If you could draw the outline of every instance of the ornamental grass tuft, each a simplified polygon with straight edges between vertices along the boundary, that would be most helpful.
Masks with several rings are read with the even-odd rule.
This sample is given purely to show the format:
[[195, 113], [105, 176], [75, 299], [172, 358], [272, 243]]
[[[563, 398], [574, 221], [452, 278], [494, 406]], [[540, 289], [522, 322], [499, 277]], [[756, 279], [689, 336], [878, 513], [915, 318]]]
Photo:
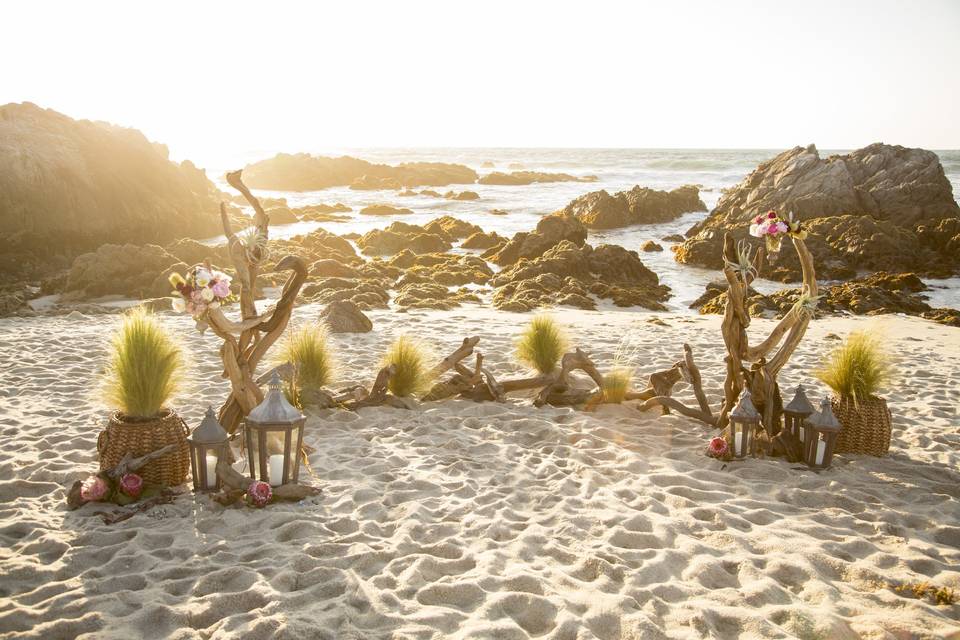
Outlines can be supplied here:
[[138, 307], [123, 315], [120, 325], [112, 337], [111, 350], [104, 377], [104, 397], [125, 415], [130, 417], [149, 418], [158, 415], [168, 402], [177, 392], [183, 380], [184, 357], [181, 349], [170, 332], [165, 328], [157, 317]]
[[388, 390], [397, 397], [408, 397], [422, 394], [429, 390], [433, 381], [430, 367], [428, 363], [430, 355], [427, 349], [418, 340], [402, 335], [394, 341], [385, 354], [382, 361], [382, 366], [394, 365], [396, 371], [389, 381]]
[[541, 315], [533, 318], [518, 339], [516, 347], [517, 356], [521, 361], [542, 374], [549, 374], [556, 368], [568, 345], [568, 341], [562, 328], [551, 316]]
[[624, 367], [618, 367], [613, 369], [603, 377], [602, 396], [602, 402], [612, 404], [621, 404], [625, 399], [626, 395], [630, 388], [633, 376], [631, 369]]
[[336, 373], [336, 359], [330, 346], [326, 327], [314, 324], [306, 324], [287, 333], [276, 357], [277, 364], [290, 363], [293, 368], [293, 378], [285, 387], [284, 392], [291, 404], [302, 407], [301, 398], [304, 390], [317, 391], [331, 383]]
[[856, 403], [868, 399], [890, 382], [894, 373], [892, 362], [885, 353], [880, 338], [874, 333], [864, 331], [850, 333], [845, 341], [829, 354], [815, 374], [818, 379], [827, 385], [842, 398], [852, 399]]

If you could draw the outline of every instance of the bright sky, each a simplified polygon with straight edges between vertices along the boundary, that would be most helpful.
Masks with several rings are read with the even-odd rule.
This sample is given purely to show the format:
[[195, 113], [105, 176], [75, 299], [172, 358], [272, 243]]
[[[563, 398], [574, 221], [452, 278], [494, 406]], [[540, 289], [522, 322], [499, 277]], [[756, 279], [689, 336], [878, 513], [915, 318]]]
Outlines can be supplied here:
[[262, 149], [294, 151], [373, 146], [676, 147], [782, 148], [813, 142], [822, 148], [853, 148], [877, 141], [939, 149], [960, 148], [960, 2], [953, 0], [753, 2], [703, 1], [617, 2], [427, 1], [247, 2], [243, 1], [51, 2], [33, 0], [4, 4], [0, 53], [0, 103], [29, 101], [78, 117], [105, 120], [141, 129], [152, 139], [169, 144], [175, 157], [203, 160], [225, 153]]

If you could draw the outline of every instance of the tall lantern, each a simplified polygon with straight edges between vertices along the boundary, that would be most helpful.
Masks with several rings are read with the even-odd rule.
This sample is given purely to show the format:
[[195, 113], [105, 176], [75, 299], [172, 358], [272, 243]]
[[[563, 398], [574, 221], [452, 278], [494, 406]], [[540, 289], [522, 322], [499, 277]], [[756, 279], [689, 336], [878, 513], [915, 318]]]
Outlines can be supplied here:
[[250, 468], [251, 479], [268, 482], [272, 487], [298, 481], [305, 416], [288, 402], [282, 391], [282, 384], [278, 372], [274, 371], [268, 384], [268, 390], [262, 402], [249, 413], [245, 420], [245, 443], [248, 453]]
[[192, 433], [188, 440], [190, 448], [191, 463], [194, 491], [206, 491], [217, 490], [221, 489], [221, 483], [216, 473], [216, 467], [220, 457], [225, 457], [228, 461], [232, 459], [229, 454], [229, 436], [218, 421], [212, 406], [208, 406], [207, 412], [200, 424]]
[[729, 415], [730, 445], [734, 459], [742, 459], [753, 452], [755, 434], [760, 424], [760, 416], [753, 403], [749, 389], [744, 389], [739, 398], [737, 404]]
[[838, 435], [842, 428], [840, 423], [833, 413], [830, 397], [823, 397], [820, 410], [809, 417], [806, 423], [807, 431], [807, 438], [804, 444], [804, 458], [807, 465], [813, 469], [824, 469], [830, 466]]
[[785, 428], [797, 438], [802, 445], [805, 440], [805, 434], [804, 421], [816, 410], [807, 397], [804, 390], [803, 385], [798, 385], [795, 390], [794, 397], [783, 409], [785, 417]]

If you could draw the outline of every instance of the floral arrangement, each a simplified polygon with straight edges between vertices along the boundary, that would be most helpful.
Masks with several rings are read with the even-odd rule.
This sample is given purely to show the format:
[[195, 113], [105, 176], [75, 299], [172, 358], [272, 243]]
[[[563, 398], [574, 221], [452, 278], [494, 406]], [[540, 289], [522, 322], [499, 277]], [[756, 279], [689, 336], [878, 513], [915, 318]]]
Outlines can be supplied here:
[[79, 487], [79, 500], [70, 508], [75, 508], [89, 502], [108, 502], [122, 506], [135, 502], [143, 498], [151, 497], [160, 493], [160, 488], [146, 485], [142, 477], [135, 473], [129, 473], [122, 475], [117, 481], [105, 473], [99, 473], [90, 476], [81, 482], [78, 481]]
[[271, 500], [273, 495], [271, 486], [267, 482], [259, 481], [252, 481], [248, 487], [246, 493], [246, 501], [253, 506], [260, 508], [266, 506]]
[[774, 254], [779, 251], [782, 239], [786, 235], [800, 239], [805, 239], [808, 233], [806, 228], [799, 220], [795, 220], [792, 211], [785, 220], [778, 215], [776, 211], [771, 210], [764, 214], [756, 216], [750, 226], [750, 235], [765, 239], [767, 251]]
[[185, 277], [177, 273], [171, 274], [169, 281], [174, 288], [173, 309], [178, 312], [188, 312], [197, 320], [203, 319], [209, 309], [218, 307], [232, 298], [230, 289], [231, 279], [227, 274], [211, 268], [208, 262], [192, 268]]
[[705, 452], [707, 456], [722, 460], [731, 460], [731, 453], [729, 445], [725, 438], [717, 436], [711, 439], [708, 444]]

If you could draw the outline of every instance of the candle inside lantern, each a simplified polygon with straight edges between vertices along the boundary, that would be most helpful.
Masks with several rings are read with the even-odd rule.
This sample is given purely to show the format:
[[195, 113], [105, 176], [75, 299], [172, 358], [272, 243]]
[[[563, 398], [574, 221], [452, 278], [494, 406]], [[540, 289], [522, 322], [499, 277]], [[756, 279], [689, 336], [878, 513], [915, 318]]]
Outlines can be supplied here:
[[805, 428], [801, 426], [798, 430], [799, 434], [799, 439], [801, 443], [805, 441]]
[[824, 439], [820, 438], [818, 441], [817, 445], [816, 460], [815, 465], [819, 466], [823, 464], [823, 460], [825, 453], [826, 443]]
[[206, 488], [210, 489], [216, 487], [217, 479], [216, 473], [217, 457], [209, 453], [206, 457]]
[[735, 442], [734, 446], [735, 454], [739, 456], [742, 454], [742, 448], [743, 432], [739, 431], [735, 433]]
[[284, 461], [285, 456], [281, 454], [274, 454], [269, 457], [269, 484], [274, 487], [282, 485]]

